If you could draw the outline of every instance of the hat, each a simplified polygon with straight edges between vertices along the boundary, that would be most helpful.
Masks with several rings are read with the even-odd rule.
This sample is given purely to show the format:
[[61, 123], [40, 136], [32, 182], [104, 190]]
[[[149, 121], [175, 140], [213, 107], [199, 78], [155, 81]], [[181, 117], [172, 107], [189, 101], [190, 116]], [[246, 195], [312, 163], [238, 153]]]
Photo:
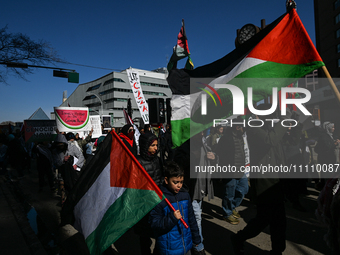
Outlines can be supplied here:
[[72, 139], [75, 139], [75, 135], [71, 132], [70, 132], [65, 135], [67, 140], [68, 141]]

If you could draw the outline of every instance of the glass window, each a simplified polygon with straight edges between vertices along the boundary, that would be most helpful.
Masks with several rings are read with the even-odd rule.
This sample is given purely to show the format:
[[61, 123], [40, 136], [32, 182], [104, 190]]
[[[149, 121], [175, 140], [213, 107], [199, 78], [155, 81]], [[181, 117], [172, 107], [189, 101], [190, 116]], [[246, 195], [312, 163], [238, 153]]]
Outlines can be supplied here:
[[339, 38], [340, 36], [340, 30], [339, 28], [336, 32], [336, 38]]
[[161, 87], [167, 88], [170, 86], [166, 85], [158, 84], [146, 82], [140, 82], [140, 84], [144, 86], [148, 86]]
[[121, 102], [127, 102], [128, 100], [129, 99], [121, 98], [111, 98], [113, 99], [104, 100], [105, 103], [108, 103], [116, 101]]
[[114, 80], [115, 82], [119, 82], [126, 83], [120, 78], [113, 78], [111, 79], [110, 79], [106, 81], [105, 82], [103, 86], [105, 86], [109, 84], [113, 84]]
[[338, 9], [336, 8], [340, 7], [340, 0], [336, 0], [334, 4], [334, 9]]
[[340, 14], [338, 14], [335, 18], [335, 24], [338, 24], [340, 21]]
[[338, 67], [340, 67], [340, 59], [338, 59]]
[[[103, 91], [98, 94], [103, 95], [105, 95], [110, 93], [114, 91], [123, 92], [132, 93], [132, 90], [130, 89], [114, 88], [110, 89], [105, 91]], [[143, 94], [151, 95], [166, 96], [168, 96], [165, 93], [159, 92], [143, 91]]]
[[88, 95], [90, 96], [86, 96], [83, 100], [83, 101], [93, 99], [97, 97], [93, 95]]
[[94, 103], [92, 104], [86, 104], [84, 105], [90, 108], [91, 107], [96, 107], [101, 106], [101, 103]]
[[88, 91], [86, 92], [91, 91], [95, 90], [99, 88], [101, 84], [97, 84], [97, 85], [90, 87], [86, 90]]
[[337, 47], [337, 53], [340, 53], [340, 44], [338, 44]]

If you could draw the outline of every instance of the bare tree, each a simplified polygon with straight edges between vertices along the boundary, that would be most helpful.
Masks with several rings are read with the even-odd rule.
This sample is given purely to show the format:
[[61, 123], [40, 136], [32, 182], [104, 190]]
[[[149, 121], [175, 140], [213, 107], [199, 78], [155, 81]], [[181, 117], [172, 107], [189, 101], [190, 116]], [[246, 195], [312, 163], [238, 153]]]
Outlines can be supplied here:
[[26, 80], [25, 75], [32, 73], [34, 69], [32, 67], [24, 68], [19, 68], [7, 67], [4, 63], [25, 63], [31, 65], [43, 65], [48, 63], [52, 63], [60, 61], [56, 52], [50, 45], [50, 44], [42, 40], [36, 41], [31, 40], [28, 36], [21, 33], [12, 34], [6, 31], [8, 27], [0, 28], [0, 63], [2, 63], [0, 66], [0, 83], [7, 83], [6, 81], [9, 75], [14, 75]]

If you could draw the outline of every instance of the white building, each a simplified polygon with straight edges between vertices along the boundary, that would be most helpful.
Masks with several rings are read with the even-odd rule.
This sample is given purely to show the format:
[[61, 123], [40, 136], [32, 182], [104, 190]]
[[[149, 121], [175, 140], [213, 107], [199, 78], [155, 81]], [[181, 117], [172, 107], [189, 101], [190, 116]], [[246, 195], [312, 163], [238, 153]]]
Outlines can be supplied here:
[[[89, 107], [91, 115], [98, 115], [103, 112], [104, 115], [112, 115], [114, 120], [113, 126], [120, 127], [125, 124], [123, 109], [127, 109], [127, 104], [128, 98], [131, 98], [132, 108], [133, 110], [132, 119], [139, 117], [141, 117], [132, 91], [126, 71], [125, 70], [121, 72], [113, 72], [95, 80], [79, 85], [75, 90], [60, 106], [65, 107], [69, 106], [74, 107]], [[164, 98], [164, 101], [172, 96], [171, 91], [166, 80], [167, 76], [167, 72], [166, 68], [162, 68], [152, 71], [143, 70], [133, 68], [139, 72], [141, 86], [145, 99], [154, 98]]]

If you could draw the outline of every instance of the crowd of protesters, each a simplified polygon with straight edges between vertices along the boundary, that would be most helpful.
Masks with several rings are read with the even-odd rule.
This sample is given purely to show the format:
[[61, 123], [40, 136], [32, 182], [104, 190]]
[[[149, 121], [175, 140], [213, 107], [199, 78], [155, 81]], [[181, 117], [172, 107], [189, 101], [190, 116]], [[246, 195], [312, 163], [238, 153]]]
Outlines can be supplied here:
[[[204, 229], [202, 229], [202, 206], [204, 197], [214, 199], [214, 182], [209, 174], [202, 173], [196, 178], [190, 178], [191, 161], [197, 162], [200, 166], [223, 165], [233, 165], [237, 169], [249, 165], [287, 165], [332, 164], [339, 163], [339, 140], [334, 133], [335, 127], [333, 123], [325, 122], [322, 127], [316, 127], [317, 135], [309, 137], [300, 122], [296, 127], [285, 127], [276, 123], [267, 122], [260, 128], [246, 128], [241, 125], [244, 119], [237, 117], [232, 127], [217, 126], [199, 133], [176, 149], [172, 149], [171, 126], [167, 125], [165, 130], [146, 125], [138, 129], [129, 124], [111, 131], [116, 132], [125, 145], [176, 208], [174, 212], [163, 202], [157, 206], [134, 226], [134, 231], [138, 235], [141, 254], [204, 254]], [[244, 245], [245, 241], [258, 235], [265, 227], [270, 226], [272, 249], [270, 254], [282, 254], [286, 246], [286, 224], [285, 201], [291, 203], [293, 208], [302, 212], [307, 211], [300, 203], [299, 196], [307, 193], [307, 178], [296, 179], [293, 175], [288, 178], [251, 178], [248, 173], [243, 172], [217, 181], [224, 185], [221, 207], [225, 221], [233, 225], [238, 225], [242, 216], [238, 209], [246, 195], [256, 204], [256, 214], [248, 223], [245, 228], [230, 236], [235, 254], [244, 254]], [[29, 146], [24, 142], [23, 133], [7, 134], [0, 134], [0, 173], [12, 180], [21, 178], [30, 171], [31, 158], [36, 159], [39, 182], [38, 192], [42, 192], [47, 182], [52, 194], [60, 192], [58, 180], [63, 179], [66, 192], [70, 191], [81, 174], [83, 167], [92, 159], [108, 132], [102, 127], [103, 135], [98, 138], [92, 138], [92, 131], [85, 137], [79, 137], [79, 133], [58, 133], [55, 141], [45, 141]], [[318, 201], [316, 215], [328, 226], [327, 241], [335, 255], [339, 253], [339, 218], [340, 202], [338, 189], [340, 185], [337, 177], [327, 179], [317, 175], [311, 177], [315, 184], [315, 188], [321, 191]], [[258, 119], [275, 118], [300, 120], [298, 114], [288, 110], [286, 116], [251, 116]], [[189, 228], [185, 229], [179, 219], [186, 218]], [[268, 110], [271, 105], [264, 104], [259, 106], [258, 110]], [[156, 240], [155, 251], [151, 251], [152, 237]], [[135, 132], [140, 132], [137, 140]]]

